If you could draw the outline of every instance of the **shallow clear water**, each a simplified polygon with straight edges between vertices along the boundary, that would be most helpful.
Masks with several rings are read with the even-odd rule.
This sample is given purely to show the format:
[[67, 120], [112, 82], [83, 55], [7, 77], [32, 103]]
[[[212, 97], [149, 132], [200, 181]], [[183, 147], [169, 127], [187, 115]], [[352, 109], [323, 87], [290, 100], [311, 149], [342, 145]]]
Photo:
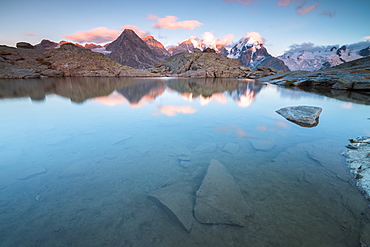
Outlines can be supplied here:
[[[301, 91], [261, 85], [243, 80], [100, 78], [57, 79], [0, 81], [0, 246], [358, 246], [370, 236], [370, 216], [368, 203], [356, 187], [341, 155], [349, 138], [370, 134], [370, 106], [337, 100]], [[245, 227], [225, 225], [204, 225], [195, 221], [190, 233], [171, 220], [158, 204], [148, 198], [149, 194], [161, 188], [182, 182], [189, 182], [199, 189], [211, 159], [219, 160], [233, 176], [252, 212], [245, 220]], [[310, 105], [323, 107], [318, 126], [311, 128], [298, 126], [274, 112], [280, 108], [295, 105]], [[187, 163], [180, 162], [185, 154]]]

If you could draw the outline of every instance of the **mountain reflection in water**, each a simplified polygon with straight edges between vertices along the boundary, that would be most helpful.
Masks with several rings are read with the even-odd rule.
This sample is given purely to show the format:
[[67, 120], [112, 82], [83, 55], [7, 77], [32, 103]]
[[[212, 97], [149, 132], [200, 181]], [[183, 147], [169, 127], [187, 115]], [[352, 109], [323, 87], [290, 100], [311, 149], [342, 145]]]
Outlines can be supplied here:
[[82, 103], [89, 99], [93, 99], [98, 102], [108, 105], [122, 104], [127, 100], [131, 106], [139, 107], [148, 102], [152, 101], [165, 92], [166, 88], [178, 92], [186, 99], [190, 101], [199, 97], [203, 105], [212, 100], [221, 102], [225, 102], [224, 92], [228, 94], [242, 107], [246, 107], [252, 103], [256, 95], [261, 89], [263, 85], [250, 80], [219, 79], [213, 78], [181, 79], [183, 78], [143, 80], [132, 78], [103, 78], [105, 79], [97, 78], [51, 78], [42, 80], [13, 80], [0, 83], [0, 98], [8, 98], [29, 97], [33, 100], [37, 101], [44, 100], [46, 95], [55, 94], [67, 98], [76, 103]]

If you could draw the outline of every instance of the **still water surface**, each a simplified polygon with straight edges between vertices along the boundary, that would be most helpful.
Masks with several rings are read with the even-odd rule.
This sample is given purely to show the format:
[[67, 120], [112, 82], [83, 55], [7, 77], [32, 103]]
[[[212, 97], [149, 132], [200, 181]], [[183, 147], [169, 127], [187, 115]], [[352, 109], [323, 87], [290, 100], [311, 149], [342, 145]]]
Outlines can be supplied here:
[[[81, 78], [62, 79], [0, 81], [0, 246], [220, 246], [360, 246], [370, 235], [370, 215], [368, 203], [357, 189], [341, 155], [349, 138], [370, 134], [370, 105], [337, 100], [314, 94], [241, 80], [187, 79]], [[245, 220], [245, 227], [225, 225], [203, 225], [195, 220], [190, 234], [170, 219], [159, 205], [148, 198], [149, 194], [159, 189], [182, 182], [192, 183], [196, 189], [201, 185], [211, 159], [220, 161], [233, 176], [252, 212]], [[297, 105], [319, 106], [323, 108], [318, 125], [312, 128], [298, 126], [274, 112], [280, 108]], [[185, 154], [186, 162], [181, 160]]]

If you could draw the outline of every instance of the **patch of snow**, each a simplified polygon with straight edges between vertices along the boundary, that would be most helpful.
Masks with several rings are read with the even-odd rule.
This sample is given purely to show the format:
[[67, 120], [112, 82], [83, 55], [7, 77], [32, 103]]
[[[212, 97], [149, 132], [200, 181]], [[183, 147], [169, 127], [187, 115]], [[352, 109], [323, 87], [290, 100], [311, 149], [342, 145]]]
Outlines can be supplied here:
[[111, 53], [113, 51], [107, 51], [105, 47], [101, 48], [95, 48], [91, 50], [94, 52], [101, 53], [105, 55], [107, 55]]

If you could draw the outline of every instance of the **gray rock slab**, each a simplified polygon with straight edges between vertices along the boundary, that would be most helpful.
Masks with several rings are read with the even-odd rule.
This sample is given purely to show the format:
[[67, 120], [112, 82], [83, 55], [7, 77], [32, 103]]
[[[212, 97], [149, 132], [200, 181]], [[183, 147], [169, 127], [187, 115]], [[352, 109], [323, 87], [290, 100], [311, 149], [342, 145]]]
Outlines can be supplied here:
[[322, 108], [313, 106], [291, 106], [293, 107], [288, 107], [282, 108], [276, 111], [279, 114], [288, 120], [289, 120], [301, 126], [306, 127], [313, 127], [317, 125], [319, 116], [322, 112]]
[[170, 218], [171, 220], [179, 225], [189, 233], [194, 223], [193, 211], [194, 199], [195, 190], [191, 184], [183, 182], [165, 187], [157, 190], [153, 192], [148, 195], [150, 199], [157, 203], [165, 212]]
[[235, 182], [233, 177], [225, 167], [217, 160], [211, 160], [210, 165], [199, 189], [196, 194], [196, 200], [194, 208], [194, 216], [200, 223], [209, 224], [224, 224], [229, 225], [244, 226], [245, 222], [245, 217], [250, 215], [250, 210], [249, 206], [245, 201], [239, 187]]

